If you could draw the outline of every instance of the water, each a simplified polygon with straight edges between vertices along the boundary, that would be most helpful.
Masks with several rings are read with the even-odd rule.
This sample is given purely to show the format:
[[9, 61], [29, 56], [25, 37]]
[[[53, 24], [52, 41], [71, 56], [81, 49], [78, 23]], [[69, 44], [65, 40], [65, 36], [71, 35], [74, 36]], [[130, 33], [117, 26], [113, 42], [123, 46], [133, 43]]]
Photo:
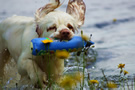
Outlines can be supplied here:
[[[102, 76], [100, 68], [101, 69], [105, 69], [105, 74], [108, 75], [113, 75], [118, 74], [119, 70], [117, 68], [118, 63], [122, 63], [126, 64], [125, 68], [129, 73], [129, 75], [133, 75], [135, 72], [134, 67], [135, 69], [135, 41], [134, 43], [135, 37], [135, 0], [88, 0], [84, 0], [86, 4], [87, 8], [86, 13], [86, 18], [84, 26], [82, 28], [87, 35], [93, 34], [92, 41], [96, 42], [95, 43], [95, 47], [96, 46], [94, 50], [97, 51], [98, 55], [96, 58], [96, 61], [88, 66], [88, 72], [91, 72], [92, 76]], [[11, 0], [13, 1], [5, 0], [0, 0], [0, 9], [1, 7], [0, 14], [0, 21], [1, 21], [6, 18], [15, 14], [17, 15], [30, 16], [34, 17], [35, 10], [42, 6], [49, 1], [47, 0], [20, 0]], [[64, 4], [58, 9], [64, 11], [66, 10], [67, 0], [65, 0]], [[114, 23], [113, 20], [117, 20]]]
[[[86, 18], [86, 22], [84, 26], [84, 30], [87, 30], [85, 31], [93, 34], [92, 40], [96, 43], [95, 44], [96, 48], [94, 49], [98, 52], [98, 56], [96, 62], [92, 65], [96, 67], [95, 68], [93, 71], [93, 74], [99, 76], [101, 75], [101, 71], [100, 69], [102, 68], [106, 70], [106, 74], [110, 75], [112, 74], [116, 74], [118, 73], [117, 66], [120, 63], [126, 63], [125, 70], [129, 71], [130, 76], [131, 75], [135, 73], [135, 69], [134, 71], [135, 65], [135, 54], [134, 49], [135, 51], [135, 41], [134, 43], [135, 37], [135, 13], [135, 1], [133, 0], [103, 0], [101, 3], [99, 0], [95, 0], [93, 1], [87, 1], [87, 4], [85, 5], [89, 6], [87, 9]], [[115, 19], [118, 21], [114, 22], [113, 23], [113, 19]]]

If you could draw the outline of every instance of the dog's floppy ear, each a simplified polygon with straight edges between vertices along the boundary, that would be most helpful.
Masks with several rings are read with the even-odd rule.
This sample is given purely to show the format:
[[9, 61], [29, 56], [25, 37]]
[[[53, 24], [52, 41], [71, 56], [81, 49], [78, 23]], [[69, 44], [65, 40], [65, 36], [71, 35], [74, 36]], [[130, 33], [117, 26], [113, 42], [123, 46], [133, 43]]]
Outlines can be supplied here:
[[51, 0], [49, 1], [51, 2], [46, 5], [38, 9], [35, 14], [35, 21], [37, 22], [43, 17], [50, 12], [53, 11], [61, 5], [60, 2], [60, 0]]
[[69, 0], [67, 8], [67, 10], [66, 10], [68, 14], [72, 15], [77, 21], [78, 23], [78, 27], [80, 27], [84, 24], [85, 16], [86, 7], [84, 2], [82, 1], [84, 0]]

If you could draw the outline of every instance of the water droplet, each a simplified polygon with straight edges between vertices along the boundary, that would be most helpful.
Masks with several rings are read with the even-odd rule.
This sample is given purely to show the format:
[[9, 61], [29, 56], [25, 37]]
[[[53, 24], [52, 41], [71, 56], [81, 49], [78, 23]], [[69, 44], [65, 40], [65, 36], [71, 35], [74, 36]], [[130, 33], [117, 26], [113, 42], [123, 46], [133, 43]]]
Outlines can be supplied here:
[[92, 65], [92, 69], [95, 69], [94, 65], [93, 67]]
[[69, 62], [68, 58], [67, 60], [66, 58], [66, 62]]

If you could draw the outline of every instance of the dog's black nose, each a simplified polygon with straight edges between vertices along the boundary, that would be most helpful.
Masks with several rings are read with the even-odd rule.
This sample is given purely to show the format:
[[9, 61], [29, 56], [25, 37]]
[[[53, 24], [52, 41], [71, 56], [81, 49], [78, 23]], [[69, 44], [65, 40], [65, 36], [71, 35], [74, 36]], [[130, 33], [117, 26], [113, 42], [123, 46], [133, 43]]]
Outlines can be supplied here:
[[71, 33], [70, 32], [68, 29], [65, 29], [61, 30], [60, 34], [63, 36], [67, 36]]
[[69, 34], [69, 32], [62, 32], [62, 35], [66, 36], [64, 35], [68, 36]]
[[70, 31], [68, 29], [64, 29], [60, 31], [60, 32], [61, 39], [65, 40], [63, 39], [68, 40], [70, 39]]
[[68, 29], [64, 29], [60, 31], [60, 35], [63, 37], [68, 37], [70, 35], [70, 31]]

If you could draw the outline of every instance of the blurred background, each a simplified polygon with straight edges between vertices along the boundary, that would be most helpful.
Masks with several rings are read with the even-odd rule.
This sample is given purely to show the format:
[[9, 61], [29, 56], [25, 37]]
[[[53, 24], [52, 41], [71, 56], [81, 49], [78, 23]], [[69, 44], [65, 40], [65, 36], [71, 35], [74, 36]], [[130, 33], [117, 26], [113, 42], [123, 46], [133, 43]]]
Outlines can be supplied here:
[[[92, 73], [92, 76], [100, 76], [101, 74], [101, 70], [99, 69], [105, 69], [105, 74], [109, 75], [113, 75], [118, 74], [118, 69], [117, 65], [120, 63], [124, 63], [125, 64], [125, 68], [129, 73], [129, 75], [133, 75], [135, 72], [135, 0], [84, 0], [84, 1], [86, 5], [86, 17], [84, 26], [81, 29], [88, 35], [92, 34], [92, 41], [96, 42], [95, 43], [95, 46], [94, 51], [96, 51], [98, 55], [97, 54], [96, 59], [94, 62], [87, 66], [88, 70], [88, 72]], [[42, 6], [48, 3], [50, 1], [48, 0], [0, 0], [0, 22], [6, 18], [15, 15], [27, 16], [34, 17], [35, 10]], [[68, 0], [65, 0], [64, 4], [59, 8], [57, 9], [59, 10], [66, 11], [66, 7], [68, 3]], [[88, 58], [92, 57], [88, 55]]]

